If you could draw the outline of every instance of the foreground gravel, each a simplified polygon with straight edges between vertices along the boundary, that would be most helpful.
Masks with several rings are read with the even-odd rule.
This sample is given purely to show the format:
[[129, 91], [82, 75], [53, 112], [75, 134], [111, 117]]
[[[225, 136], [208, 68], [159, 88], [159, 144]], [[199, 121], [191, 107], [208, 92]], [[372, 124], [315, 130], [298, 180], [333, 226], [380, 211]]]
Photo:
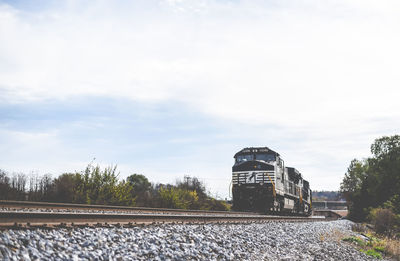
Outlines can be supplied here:
[[342, 220], [327, 222], [299, 223], [230, 224], [222, 225], [215, 224], [199, 225], [156, 225], [143, 227], [125, 228], [85, 228], [45, 230], [41, 229], [31, 230], [7, 230], [0, 233], [0, 259], [5, 260], [166, 260], [374, 260], [339, 239], [352, 234], [350, 221]]

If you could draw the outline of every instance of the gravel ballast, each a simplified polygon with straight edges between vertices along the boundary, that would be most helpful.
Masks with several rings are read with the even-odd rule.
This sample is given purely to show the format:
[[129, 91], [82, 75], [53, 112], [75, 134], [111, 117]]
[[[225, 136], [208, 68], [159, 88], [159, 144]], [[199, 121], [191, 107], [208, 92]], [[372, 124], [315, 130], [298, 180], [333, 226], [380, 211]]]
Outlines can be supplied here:
[[84, 213], [91, 214], [138, 214], [161, 215], [169, 214], [176, 215], [201, 215], [224, 216], [260, 216], [260, 214], [250, 213], [245, 212], [239, 213], [234, 213], [227, 211], [221, 211], [218, 213], [207, 211], [190, 211], [180, 210], [183, 212], [178, 211], [158, 210], [154, 208], [154, 211], [140, 210], [124, 210], [120, 209], [116, 210], [109, 210], [87, 209], [68, 209], [46, 208], [12, 208], [4, 207], [0, 209], [0, 214], [3, 213], [13, 212], [17, 213], [21, 212], [36, 213], [75, 213], [80, 214]]
[[284, 223], [276, 222], [257, 224], [217, 224], [195, 225], [156, 225], [128, 228], [83, 228], [65, 229], [5, 230], [0, 233], [0, 259], [5, 260], [353, 260], [374, 260], [347, 243], [343, 242], [341, 238], [354, 234], [351, 230], [352, 222], [345, 220], [340, 221], [297, 223]]

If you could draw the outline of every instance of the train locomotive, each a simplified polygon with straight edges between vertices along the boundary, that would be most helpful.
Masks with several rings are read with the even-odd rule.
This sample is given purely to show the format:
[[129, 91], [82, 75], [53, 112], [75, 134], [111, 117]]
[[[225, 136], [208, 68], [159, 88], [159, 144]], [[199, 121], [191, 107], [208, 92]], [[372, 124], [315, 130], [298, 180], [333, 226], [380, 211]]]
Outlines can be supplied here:
[[275, 214], [312, 215], [312, 193], [308, 181], [304, 180], [301, 174], [297, 169], [290, 167], [286, 167], [283, 160], [278, 153], [266, 147], [252, 147], [242, 149], [234, 155], [235, 162], [232, 168], [232, 197], [233, 209], [239, 211], [248, 211]]

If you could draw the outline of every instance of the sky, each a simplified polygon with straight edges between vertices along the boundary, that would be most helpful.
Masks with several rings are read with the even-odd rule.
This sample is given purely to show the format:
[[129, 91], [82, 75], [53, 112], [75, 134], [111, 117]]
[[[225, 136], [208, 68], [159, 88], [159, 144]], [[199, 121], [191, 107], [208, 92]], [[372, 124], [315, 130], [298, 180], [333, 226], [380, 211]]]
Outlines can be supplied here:
[[122, 179], [133, 173], [144, 174], [152, 182], [172, 183], [186, 175], [195, 176], [205, 182], [211, 195], [228, 199], [234, 153], [245, 147], [267, 146], [280, 153], [286, 165], [297, 168], [310, 183], [313, 190], [337, 190], [351, 160], [370, 156], [370, 146], [376, 138], [400, 133], [400, 15], [400, 1], [340, 0], [275, 0], [264, 1], [252, 0], [176, 0], [116, 1], [0, 0], [0, 168], [10, 173], [17, 172], [59, 175], [66, 172], [81, 171], [91, 162], [104, 166], [116, 165]]

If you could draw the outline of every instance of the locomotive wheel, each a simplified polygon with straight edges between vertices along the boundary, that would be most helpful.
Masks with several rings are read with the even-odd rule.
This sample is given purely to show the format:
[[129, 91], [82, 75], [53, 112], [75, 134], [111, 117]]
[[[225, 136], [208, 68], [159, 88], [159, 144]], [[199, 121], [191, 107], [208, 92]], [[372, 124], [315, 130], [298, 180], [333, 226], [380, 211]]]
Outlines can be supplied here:
[[281, 205], [279, 201], [280, 200], [274, 200], [273, 208], [273, 212], [278, 213], [281, 211]]
[[309, 208], [307, 204], [305, 204], [304, 207], [304, 213], [308, 213], [309, 212]]

